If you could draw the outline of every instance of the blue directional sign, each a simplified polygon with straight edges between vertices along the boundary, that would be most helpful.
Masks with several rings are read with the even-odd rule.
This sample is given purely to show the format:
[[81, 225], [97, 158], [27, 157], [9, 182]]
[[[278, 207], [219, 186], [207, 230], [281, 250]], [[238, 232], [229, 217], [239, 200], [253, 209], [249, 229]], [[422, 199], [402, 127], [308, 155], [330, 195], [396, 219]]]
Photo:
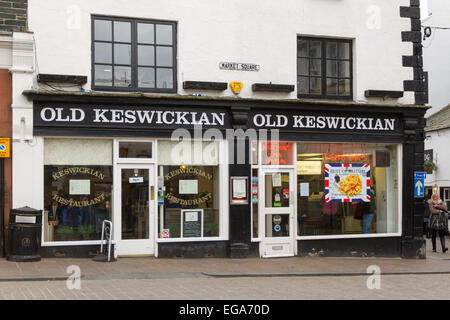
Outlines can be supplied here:
[[423, 198], [424, 196], [425, 182], [424, 182], [426, 178], [426, 172], [415, 172], [414, 175], [414, 197], [417, 198]]

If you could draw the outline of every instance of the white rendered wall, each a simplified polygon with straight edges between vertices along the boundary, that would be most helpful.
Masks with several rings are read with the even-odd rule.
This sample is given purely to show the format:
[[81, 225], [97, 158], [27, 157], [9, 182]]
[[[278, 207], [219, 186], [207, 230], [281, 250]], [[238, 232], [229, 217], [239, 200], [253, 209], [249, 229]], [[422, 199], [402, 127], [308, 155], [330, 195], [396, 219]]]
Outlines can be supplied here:
[[12, 65], [12, 35], [8, 34], [1, 34], [0, 32], [0, 69], [9, 69]]
[[42, 161], [43, 155], [42, 142], [42, 138], [33, 138], [33, 116], [32, 103], [22, 94], [24, 90], [30, 90], [33, 84], [34, 70], [34, 49], [33, 34], [25, 32], [14, 32], [12, 36], [11, 65], [10, 71], [12, 75], [12, 120], [13, 124], [12, 129], [12, 174], [13, 178], [12, 191], [12, 208], [19, 208], [25, 206], [29, 206], [36, 209], [42, 209], [43, 205], [42, 189], [43, 179]]
[[[403, 80], [413, 80], [413, 69], [402, 67], [402, 55], [412, 55], [412, 43], [401, 43], [401, 32], [410, 30], [410, 19], [400, 18], [399, 6], [409, 6], [409, 0], [293, 0], [274, 1], [248, 0], [243, 1], [231, 0], [135, 0], [131, 1], [119, 0], [29, 0], [29, 28], [35, 33], [39, 73], [85, 75], [90, 79], [85, 89], [90, 89], [91, 67], [91, 14], [178, 21], [178, 94], [191, 94], [195, 91], [182, 90], [182, 81], [217, 81], [221, 82], [244, 81], [244, 87], [240, 96], [247, 98], [270, 98], [297, 99], [296, 91], [287, 94], [273, 93], [253, 93], [250, 86], [254, 83], [296, 84], [297, 69], [296, 60], [296, 35], [350, 38], [354, 40], [354, 101], [365, 101], [364, 90], [403, 90]], [[219, 62], [251, 62], [261, 66], [260, 72], [224, 71], [219, 69]], [[399, 103], [414, 103], [413, 93], [407, 91]], [[220, 93], [201, 92], [206, 95], [233, 96], [232, 92], [227, 90]], [[371, 98], [371, 102], [382, 102]], [[386, 100], [392, 103], [398, 100]]]
[[[450, 103], [450, 30], [432, 29], [432, 35], [423, 42], [424, 71], [428, 71], [429, 75], [429, 105], [433, 107], [427, 112], [427, 116], [434, 114]], [[430, 3], [430, 8], [432, 15], [421, 22], [423, 26], [445, 27], [450, 28], [450, 0], [428, 0]]]
[[425, 181], [425, 186], [432, 186], [436, 183], [440, 187], [450, 187], [450, 168], [449, 164], [450, 154], [450, 150], [449, 146], [450, 140], [450, 129], [444, 129], [440, 130], [431, 132], [426, 132], [425, 149], [433, 149], [433, 162], [437, 165], [437, 170], [433, 171], [433, 174], [427, 174], [427, 178]]
[[29, 206], [36, 209], [43, 209], [43, 193], [44, 176], [43, 169], [44, 165], [43, 158], [43, 138], [37, 136], [34, 140], [27, 142], [23, 141], [14, 143], [13, 170], [13, 175], [14, 179], [13, 186], [13, 208], [20, 208], [24, 206]]

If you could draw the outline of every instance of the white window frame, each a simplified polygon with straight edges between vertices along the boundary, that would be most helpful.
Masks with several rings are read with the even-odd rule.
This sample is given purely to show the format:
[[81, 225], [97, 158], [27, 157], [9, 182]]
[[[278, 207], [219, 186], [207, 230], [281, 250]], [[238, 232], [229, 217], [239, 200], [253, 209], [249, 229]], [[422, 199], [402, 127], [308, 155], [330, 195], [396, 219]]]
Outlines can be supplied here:
[[[398, 231], [394, 233], [359, 234], [339, 235], [303, 236], [298, 236], [297, 223], [294, 224], [295, 240], [299, 241], [306, 240], [344, 239], [361, 238], [399, 237], [402, 235], [402, 215], [403, 211], [402, 206], [403, 186], [402, 182], [403, 176], [403, 145], [396, 143], [397, 149], [397, 182], [398, 186], [397, 207], [398, 212], [397, 229]], [[269, 166], [261, 164], [262, 158], [262, 154], [261, 141], [258, 141], [258, 163], [254, 165], [252, 159], [251, 160], [252, 165], [250, 169], [258, 169], [258, 175], [261, 169], [277, 167], [281, 169], [288, 169], [293, 167], [291, 166]], [[253, 206], [251, 206], [251, 242], [261, 242], [261, 226], [259, 226], [257, 238], [253, 233]], [[283, 141], [281, 142], [293, 142], [295, 147], [294, 148], [295, 175], [297, 175], [296, 157], [297, 153], [297, 144], [310, 141]], [[297, 192], [297, 183], [295, 183], [295, 192], [296, 204], [298, 195]], [[258, 199], [261, 200], [261, 195], [258, 193]], [[360, 142], [366, 144], [372, 144], [369, 142]], [[297, 208], [295, 205], [295, 210], [297, 213]], [[345, 142], [335, 142], [338, 143], [347, 143]], [[350, 143], [358, 143], [356, 142], [347, 142]], [[258, 224], [262, 224], [260, 220]], [[258, 187], [260, 182], [258, 181]]]
[[[260, 206], [262, 198], [264, 202], [264, 195], [261, 194], [261, 182], [259, 178], [261, 177], [261, 171], [264, 169], [272, 169], [289, 170], [294, 169], [294, 176], [296, 179], [296, 162], [297, 146], [297, 142], [293, 141], [284, 140], [279, 142], [284, 142], [293, 143], [293, 165], [262, 165], [262, 144], [267, 141], [257, 140], [257, 156], [258, 158], [256, 164], [253, 164], [253, 152], [251, 152], [251, 142], [250, 145], [250, 156], [251, 170], [256, 169], [258, 170], [258, 234], [256, 237], [253, 233], [253, 204], [250, 209], [251, 215], [251, 242], [261, 242], [263, 238], [263, 230], [265, 230], [264, 225], [264, 221], [261, 221], [261, 216], [260, 212], [262, 209]], [[292, 191], [295, 196], [294, 209], [294, 214], [296, 218], [297, 206], [296, 196], [297, 192], [297, 184], [294, 180], [294, 188]], [[295, 222], [294, 226], [294, 234], [297, 234], [297, 225]], [[297, 245], [295, 240], [294, 245], [295, 254], [297, 254]]]
[[[126, 164], [130, 163], [137, 164], [144, 164], [155, 163], [156, 141], [157, 140], [141, 139], [115, 139], [115, 150], [117, 151], [114, 155], [114, 157], [115, 163], [120, 164]], [[152, 157], [150, 158], [120, 158], [120, 153], [119, 155], [120, 147], [120, 143], [124, 143], [122, 142], [129, 143], [137, 143], [135, 142], [142, 143], [152, 143]]]
[[[63, 241], [45, 241], [44, 232], [41, 232], [41, 247], [56, 247], [77, 246], [100, 245], [102, 241], [100, 240], [85, 240]], [[76, 139], [85, 140], [104, 140], [112, 142], [113, 152], [112, 156], [113, 178], [113, 182], [115, 175], [115, 139], [111, 137], [76, 137]], [[42, 156], [44, 156], [45, 148], [45, 139], [74, 139], [74, 137], [64, 136], [42, 136], [43, 142]], [[43, 163], [42, 170], [42, 175], [43, 179], [41, 185], [41, 196], [42, 202], [45, 196], [45, 192], [44, 181], [45, 177], [43, 177], [45, 163]], [[113, 188], [111, 196], [111, 220], [114, 216], [114, 181], [113, 184]], [[112, 244], [117, 244], [114, 236], [112, 233]], [[44, 227], [44, 219], [42, 219], [42, 231]], [[42, 206], [44, 207], [43, 201]]]
[[[113, 196], [114, 194], [114, 187], [121, 183], [121, 170], [123, 166], [144, 165], [153, 166], [153, 181], [149, 181], [149, 186], [154, 186], [153, 191], [154, 200], [153, 211], [155, 213], [153, 216], [153, 220], [150, 220], [151, 226], [150, 234], [155, 235], [148, 239], [154, 242], [154, 256], [158, 258], [158, 248], [156, 240], [157, 234], [157, 173], [157, 167], [155, 155], [157, 151], [157, 140], [148, 138], [114, 138], [113, 147], [113, 168], [114, 172], [113, 179]], [[120, 142], [152, 142], [152, 158], [120, 158], [119, 156]], [[121, 230], [116, 225], [115, 218], [121, 219], [121, 209], [120, 214], [114, 210], [119, 207], [121, 199], [112, 198], [112, 213], [113, 231], [112, 236], [114, 244], [117, 244], [117, 239], [121, 239]]]
[[[156, 243], [176, 243], [216, 241], [229, 241], [229, 205], [228, 201], [229, 197], [229, 188], [225, 187], [220, 191], [219, 210], [219, 237], [204, 237], [202, 232], [202, 237], [182, 238], [158, 238], [158, 235], [156, 231]], [[228, 162], [228, 145], [227, 140], [223, 139], [224, 140], [217, 140], [219, 147], [219, 155], [218, 160], [220, 185], [227, 186], [229, 177]], [[157, 164], [156, 169], [156, 180], [159, 175], [159, 166], [164, 165], [156, 161]], [[159, 207], [156, 200], [157, 210], [156, 219], [159, 218]], [[162, 140], [169, 141], [171, 139], [158, 139], [157, 143]], [[157, 160], [159, 154], [155, 153], [155, 159]], [[200, 140], [192, 139], [192, 141], [198, 141]], [[199, 141], [205, 142], [205, 140], [201, 140]], [[159, 223], [158, 219], [156, 223]]]
[[[392, 233], [361, 234], [339, 235], [330, 235], [308, 236], [300, 236], [296, 233], [297, 240], [313, 240], [336, 239], [345, 239], [368, 238], [393, 237], [401, 237], [402, 233], [402, 205], [403, 187], [402, 183], [403, 173], [403, 157], [402, 153], [403, 151], [402, 144], [395, 144], [397, 147], [397, 170], [398, 196], [397, 203], [398, 217], [398, 232]], [[365, 144], [372, 144], [369, 142], [360, 142]], [[358, 142], [347, 142], [357, 144]], [[338, 143], [346, 143], [344, 142], [335, 142]]]

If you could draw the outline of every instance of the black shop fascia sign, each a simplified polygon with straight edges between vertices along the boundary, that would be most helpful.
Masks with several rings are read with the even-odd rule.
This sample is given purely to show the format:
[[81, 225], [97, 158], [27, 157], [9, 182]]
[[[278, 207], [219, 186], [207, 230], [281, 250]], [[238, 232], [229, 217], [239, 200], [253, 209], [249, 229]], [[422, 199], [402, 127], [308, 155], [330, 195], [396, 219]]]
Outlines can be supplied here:
[[247, 126], [256, 130], [264, 129], [269, 130], [277, 129], [281, 132], [296, 133], [305, 133], [310, 132], [314, 133], [357, 134], [365, 133], [374, 135], [397, 136], [402, 134], [402, 128], [401, 119], [398, 114], [388, 113], [338, 112], [339, 111], [290, 111], [273, 113], [266, 110], [253, 110], [249, 116]]
[[230, 115], [226, 109], [215, 109], [195, 108], [147, 105], [124, 105], [64, 104], [52, 102], [35, 101], [33, 109], [35, 134], [67, 134], [80, 135], [80, 131], [86, 135], [92, 134], [99, 135], [113, 135], [117, 136], [134, 134], [135, 135], [166, 135], [177, 129], [183, 129], [192, 130], [197, 126], [204, 130], [215, 128], [222, 131], [231, 127]]
[[[217, 129], [224, 133], [228, 129], [233, 129], [233, 116], [229, 108], [213, 106], [209, 108], [202, 106], [180, 106], [147, 104], [119, 104], [69, 103], [38, 101], [34, 101], [34, 131], [36, 135], [108, 136], [164, 137], [170, 136], [175, 129], [185, 129], [192, 131], [196, 126], [200, 126], [203, 131], [210, 129]], [[281, 135], [285, 134], [294, 137], [307, 133], [320, 134], [363, 134], [371, 136], [398, 137], [402, 136], [402, 125], [401, 118], [398, 114], [385, 112], [354, 112], [330, 110], [288, 110], [260, 109], [256, 107], [247, 110], [247, 129], [264, 130], [279, 130]]]

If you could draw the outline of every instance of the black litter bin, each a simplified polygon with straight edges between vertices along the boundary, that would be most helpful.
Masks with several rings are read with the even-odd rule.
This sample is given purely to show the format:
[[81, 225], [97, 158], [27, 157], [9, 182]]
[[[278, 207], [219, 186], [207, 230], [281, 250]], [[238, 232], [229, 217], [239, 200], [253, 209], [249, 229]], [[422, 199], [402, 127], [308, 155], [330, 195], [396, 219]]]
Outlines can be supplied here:
[[23, 262], [40, 261], [41, 259], [39, 252], [41, 241], [42, 215], [42, 210], [38, 210], [27, 207], [10, 210], [10, 218], [8, 228], [7, 260], [12, 261]]

